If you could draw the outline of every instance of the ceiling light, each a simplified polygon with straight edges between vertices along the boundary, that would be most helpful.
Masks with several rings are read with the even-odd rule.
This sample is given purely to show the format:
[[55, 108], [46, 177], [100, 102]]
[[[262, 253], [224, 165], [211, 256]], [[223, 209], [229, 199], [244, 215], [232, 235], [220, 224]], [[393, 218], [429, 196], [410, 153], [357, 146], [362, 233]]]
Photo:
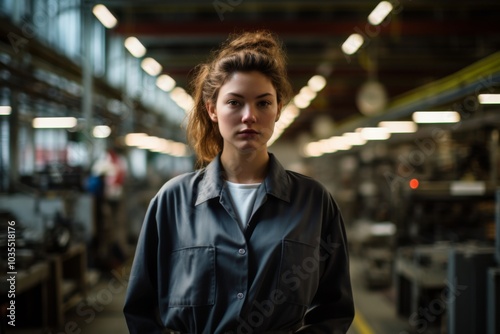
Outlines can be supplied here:
[[155, 152], [166, 153], [164, 154], [169, 154], [171, 153], [174, 142], [171, 140], [161, 138], [158, 142], [158, 146], [150, 150]]
[[146, 133], [130, 133], [125, 136], [125, 144], [128, 146], [139, 146], [143, 144], [144, 139], [148, 137]]
[[310, 100], [302, 95], [299, 94], [294, 97], [293, 102], [298, 108], [303, 109], [307, 108], [310, 104]]
[[320, 143], [324, 143], [326, 146], [324, 152], [327, 153], [331, 153], [335, 152], [339, 150], [348, 150], [353, 146], [349, 142], [348, 138], [340, 136], [335, 136], [328, 139], [322, 140], [320, 140]]
[[417, 123], [456, 123], [460, 121], [460, 116], [458, 112], [454, 111], [418, 111], [413, 113], [412, 118]]
[[500, 94], [481, 94], [477, 96], [480, 104], [500, 104]]
[[107, 8], [107, 7], [101, 4], [96, 4], [93, 8], [92, 12], [97, 18], [106, 28], [110, 29], [116, 26], [117, 22], [117, 20], [113, 15]]
[[344, 53], [349, 55], [353, 54], [362, 46], [364, 41], [363, 37], [359, 34], [354, 33], [350, 35], [342, 45], [342, 49]]
[[93, 136], [96, 138], [108, 138], [111, 133], [111, 129], [109, 126], [105, 125], [97, 125], [99, 126], [95, 126], [93, 130]]
[[147, 73], [152, 76], [156, 76], [161, 73], [162, 69], [162, 66], [154, 59], [149, 57], [144, 59], [141, 63], [141, 66], [143, 70]]
[[416, 123], [412, 121], [383, 121], [378, 124], [379, 128], [380, 127], [386, 128], [390, 133], [412, 133], [416, 132], [418, 127]]
[[187, 156], [188, 154], [188, 149], [186, 145], [180, 142], [172, 142], [168, 152], [163, 152], [173, 156], [180, 157]]
[[143, 57], [146, 53], [146, 49], [142, 43], [135, 37], [129, 37], [125, 40], [124, 44], [126, 48], [134, 57], [139, 58]]
[[295, 119], [300, 113], [298, 107], [290, 103], [282, 111], [279, 120], [275, 124], [274, 132], [273, 133], [266, 146], [271, 146], [281, 135], [284, 131]]
[[389, 138], [390, 138], [391, 134], [388, 130], [388, 129], [381, 127], [368, 127], [364, 128], [360, 128], [356, 130], [359, 134], [360, 133], [362, 138], [366, 140], [385, 140]]
[[373, 25], [377, 25], [384, 21], [388, 14], [392, 11], [393, 7], [391, 3], [387, 1], [381, 1], [368, 16], [368, 21]]
[[170, 93], [170, 95], [172, 99], [178, 105], [187, 112], [191, 110], [192, 109], [194, 105], [194, 101], [192, 97], [181, 87], [175, 87]]
[[141, 139], [142, 143], [138, 146], [138, 148], [151, 150], [152, 151], [157, 151], [161, 150], [164, 146], [165, 142], [164, 141], [166, 140], [155, 136], [147, 136], [149, 137], [144, 137]]
[[74, 128], [77, 124], [77, 119], [74, 117], [38, 117], [33, 119], [32, 124], [33, 128]]
[[159, 76], [156, 81], [156, 85], [161, 89], [166, 92], [168, 92], [172, 90], [175, 87], [176, 83], [174, 79], [168, 75], [164, 74], [163, 74]]
[[133, 136], [128, 138], [134, 138], [139, 145], [132, 145], [142, 149], [146, 149], [155, 152], [167, 154], [178, 157], [188, 156], [188, 149], [186, 145], [182, 143], [154, 136], [148, 136], [145, 134], [139, 133], [137, 134], [130, 134], [126, 136], [132, 135]]
[[346, 142], [351, 145], [354, 146], [360, 146], [365, 144], [366, 142], [366, 140], [362, 137], [360, 133], [350, 132], [346, 132], [348, 133], [344, 133], [342, 137], [346, 138]]
[[0, 106], [0, 116], [7, 116], [11, 114], [11, 107], [9, 106]]
[[322, 145], [318, 142], [310, 142], [312, 143], [308, 143], [304, 148], [304, 154], [309, 157], [317, 157], [323, 155], [324, 153], [322, 149]]
[[314, 75], [308, 82], [308, 86], [312, 91], [317, 92], [321, 91], [325, 86], [326, 84], [326, 79], [321, 75]]
[[305, 98], [306, 99], [310, 101], [312, 101], [316, 96], [318, 94], [314, 91], [308, 86], [303, 86], [305, 87], [302, 87], [299, 94]]

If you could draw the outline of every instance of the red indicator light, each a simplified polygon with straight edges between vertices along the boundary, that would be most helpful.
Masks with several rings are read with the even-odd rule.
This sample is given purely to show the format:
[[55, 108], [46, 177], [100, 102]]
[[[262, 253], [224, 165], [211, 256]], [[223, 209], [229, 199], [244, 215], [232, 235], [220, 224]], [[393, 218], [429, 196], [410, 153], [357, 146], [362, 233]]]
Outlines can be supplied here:
[[419, 185], [419, 181], [416, 179], [411, 179], [409, 183], [410, 188], [413, 189], [417, 189]]

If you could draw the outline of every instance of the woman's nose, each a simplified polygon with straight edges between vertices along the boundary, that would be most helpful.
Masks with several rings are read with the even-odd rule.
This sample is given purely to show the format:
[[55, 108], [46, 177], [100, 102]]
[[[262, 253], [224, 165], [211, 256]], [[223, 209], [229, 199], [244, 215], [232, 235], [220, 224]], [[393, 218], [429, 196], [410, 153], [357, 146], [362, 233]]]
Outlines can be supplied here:
[[246, 105], [244, 108], [242, 118], [242, 122], [245, 123], [254, 123], [256, 120], [256, 112], [255, 108], [249, 105]]

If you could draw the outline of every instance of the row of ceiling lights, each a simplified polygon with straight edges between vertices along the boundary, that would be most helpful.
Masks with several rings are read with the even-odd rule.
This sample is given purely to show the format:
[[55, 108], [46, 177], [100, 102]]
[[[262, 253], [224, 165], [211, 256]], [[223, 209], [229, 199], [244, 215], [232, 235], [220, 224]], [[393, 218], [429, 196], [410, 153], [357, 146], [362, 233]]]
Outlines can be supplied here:
[[[321, 75], [315, 75], [309, 80], [307, 85], [300, 89], [300, 92], [293, 98], [291, 103], [284, 109], [280, 118], [276, 124], [274, 133], [268, 143], [268, 146], [272, 145], [281, 135], [290, 124], [297, 118], [300, 113], [300, 109], [304, 109], [308, 107], [313, 99], [318, 95], [316, 94], [326, 86], [326, 79]], [[376, 25], [380, 24], [393, 9], [392, 5], [387, 1], [382, 1], [372, 12], [369, 16], [368, 19], [371, 24]], [[363, 43], [363, 37], [358, 34], [352, 34], [342, 46], [342, 50], [347, 54], [352, 54], [356, 52]]]
[[[193, 98], [181, 87], [176, 86], [176, 82], [172, 77], [166, 74], [160, 74], [163, 70], [161, 64], [151, 57], [147, 57], [141, 60], [141, 68], [149, 75], [153, 77], [157, 77], [156, 82], [157, 87], [166, 92], [169, 92], [172, 99], [186, 112], [192, 108], [193, 104]], [[110, 11], [102, 4], [94, 5], [93, 13], [97, 18], [106, 28], [111, 29], [117, 25], [118, 21]], [[145, 56], [147, 52], [146, 48], [135, 36], [129, 36], [124, 42], [125, 47], [135, 58], [141, 58]]]
[[[176, 86], [175, 80], [170, 76], [166, 74], [160, 74], [163, 70], [162, 66], [153, 58], [147, 57], [142, 59], [141, 64], [141, 68], [149, 75], [156, 78], [156, 86], [169, 94], [173, 101], [187, 113], [192, 107], [194, 102], [192, 98], [182, 87]], [[185, 144], [167, 139], [154, 136], [150, 136], [144, 133], [130, 133], [125, 138], [125, 144], [143, 149], [147, 149], [153, 152], [157, 152], [181, 157], [189, 155], [189, 150]], [[97, 18], [106, 28], [111, 29], [115, 27], [118, 23], [117, 19], [114, 16], [104, 5], [98, 4], [93, 7], [93, 13]], [[146, 48], [135, 36], [131, 36], [124, 40], [124, 47], [136, 58], [141, 58], [145, 56], [147, 52]]]
[[[153, 151], [180, 157], [190, 155], [188, 148], [185, 144], [141, 133], [131, 135], [141, 139], [141, 143], [137, 142], [133, 143], [129, 140], [125, 140], [126, 144], [132, 146]], [[157, 78], [157, 86], [164, 91], [170, 92], [173, 100], [183, 109], [187, 110], [191, 108], [192, 98], [180, 87], [175, 87], [175, 83], [174, 79], [167, 75], [162, 75]], [[78, 119], [74, 117], [35, 117], [32, 121], [32, 127], [38, 129], [75, 129], [78, 125]], [[93, 13], [105, 27], [110, 29], [117, 25], [117, 20], [104, 5], [96, 5], [93, 9]], [[146, 51], [145, 47], [134, 37], [129, 37], [125, 42], [125, 46], [133, 56], [139, 58], [145, 55]], [[146, 58], [142, 60], [141, 66], [145, 72], [152, 76], [157, 76], [162, 70], [161, 65], [152, 58]], [[92, 135], [96, 138], [107, 138], [111, 133], [111, 128], [106, 125], [98, 125], [93, 128]], [[12, 111], [11, 105], [0, 105], [0, 116], [9, 116]]]
[[[304, 146], [303, 153], [305, 157], [315, 157], [330, 153], [349, 150], [354, 146], [361, 146], [372, 140], [386, 140], [390, 138], [392, 133], [411, 133], [416, 132], [418, 128], [417, 124], [428, 123], [455, 123], [460, 121], [460, 114], [455, 111], [417, 111], [412, 114], [413, 121], [387, 121], [378, 123], [378, 127], [371, 127], [359, 128], [352, 132], [347, 132], [339, 136], [335, 136], [317, 141], [311, 142]], [[381, 1], [368, 16], [368, 22], [374, 26], [381, 24], [394, 8], [389, 1]], [[352, 33], [341, 46], [343, 52], [347, 55], [354, 55], [364, 43], [363, 35]], [[479, 103], [484, 104], [500, 104], [500, 94], [479, 94], [478, 99]]]
[[[358, 128], [353, 132], [347, 132], [342, 135], [332, 137], [309, 143], [304, 147], [303, 152], [304, 156], [309, 157], [317, 157], [326, 154], [349, 150], [354, 146], [360, 146], [365, 145], [368, 141], [381, 140], [386, 140], [390, 138], [392, 134], [399, 133], [415, 133], [418, 129], [418, 124], [432, 124], [457, 123], [461, 120], [459, 112], [455, 111], [417, 111], [412, 114], [412, 121], [384, 121], [379, 123], [377, 127], [370, 127]], [[500, 104], [500, 94], [479, 94], [478, 99], [479, 103], [484, 104]]]
[[[393, 9], [393, 5], [388, 1], [381, 1], [372, 11], [368, 16], [368, 21], [371, 25], [376, 26], [382, 23], [385, 19], [391, 12]], [[362, 35], [357, 33], [352, 33], [341, 46], [343, 52], [348, 55], [351, 55], [357, 52], [364, 43], [364, 39]]]
[[[341, 136], [335, 136], [325, 139], [308, 143], [304, 148], [303, 153], [306, 157], [316, 157], [324, 154], [331, 153], [341, 150], [348, 150], [353, 146], [360, 146], [365, 144], [370, 140], [384, 140], [389, 138], [392, 133], [409, 133], [417, 131], [417, 127], [415, 122], [381, 122], [378, 127], [357, 128], [355, 132], [349, 132], [345, 133]], [[372, 11], [368, 16], [368, 22], [372, 25], [376, 26], [383, 22], [393, 9], [392, 3], [385, 1], [381, 1]], [[357, 52], [364, 42], [363, 36], [357, 33], [352, 33], [341, 46], [342, 51], [347, 55], [351, 55]]]
[[268, 142], [268, 146], [272, 145], [299, 115], [300, 113], [300, 109], [304, 109], [308, 107], [313, 99], [318, 95], [316, 94], [326, 86], [326, 79], [320, 75], [316, 75], [311, 77], [306, 86], [303, 87], [300, 91], [283, 110], [279, 119], [275, 124], [275, 128], [272, 136]]

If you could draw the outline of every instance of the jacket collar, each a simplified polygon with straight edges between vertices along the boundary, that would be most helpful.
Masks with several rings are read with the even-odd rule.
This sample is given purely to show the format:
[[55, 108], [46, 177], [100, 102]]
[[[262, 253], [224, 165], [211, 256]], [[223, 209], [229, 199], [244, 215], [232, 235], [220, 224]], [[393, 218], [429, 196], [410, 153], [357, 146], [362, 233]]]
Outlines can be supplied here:
[[[221, 196], [221, 193], [224, 186], [224, 171], [220, 159], [220, 153], [204, 169], [203, 178], [200, 182], [195, 206], [210, 199]], [[290, 202], [290, 181], [286, 171], [272, 153], [269, 153], [269, 167], [267, 175], [264, 181], [265, 189], [266, 193], [285, 201]]]

